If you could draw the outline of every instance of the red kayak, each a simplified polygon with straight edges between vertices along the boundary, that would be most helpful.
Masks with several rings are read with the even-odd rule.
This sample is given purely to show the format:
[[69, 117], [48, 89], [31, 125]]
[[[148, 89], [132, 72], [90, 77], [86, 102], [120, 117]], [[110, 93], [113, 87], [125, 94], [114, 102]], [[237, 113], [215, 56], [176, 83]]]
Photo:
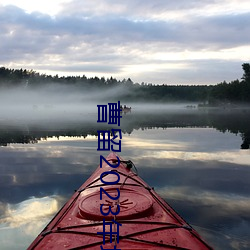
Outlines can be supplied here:
[[190, 249], [194, 250], [199, 249], [212, 249], [190, 225], [174, 211], [172, 207], [168, 204], [146, 183], [132, 170], [134, 166], [131, 161], [125, 161], [116, 154], [112, 152], [103, 160], [101, 164], [88, 180], [76, 191], [72, 197], [63, 207], [33, 242], [28, 249], [114, 249], [131, 250]]

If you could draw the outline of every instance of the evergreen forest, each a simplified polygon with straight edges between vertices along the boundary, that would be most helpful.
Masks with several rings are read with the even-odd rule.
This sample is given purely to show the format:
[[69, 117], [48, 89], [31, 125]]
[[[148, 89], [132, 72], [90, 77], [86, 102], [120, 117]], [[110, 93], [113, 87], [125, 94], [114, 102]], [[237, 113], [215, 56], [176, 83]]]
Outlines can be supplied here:
[[243, 74], [240, 80], [238, 79], [228, 82], [224, 81], [215, 85], [167, 85], [169, 84], [156, 85], [149, 83], [134, 83], [130, 78], [121, 80], [118, 80], [112, 77], [105, 79], [106, 78], [92, 77], [88, 78], [84, 75], [80, 76], [64, 76], [60, 77], [57, 75], [54, 76], [45, 74], [41, 74], [33, 70], [19, 69], [11, 69], [3, 67], [0, 67], [0, 88], [13, 88], [18, 87], [30, 89], [39, 89], [39, 87], [45, 87], [53, 84], [69, 86], [73, 88], [77, 88], [81, 91], [86, 92], [94, 90], [98, 90], [99, 91], [112, 89], [116, 87], [120, 90], [117, 97], [122, 101], [136, 102], [137, 101], [160, 102], [175, 102], [179, 101], [188, 102], [199, 102], [201, 106], [214, 106], [240, 104], [250, 104], [250, 64], [247, 63], [242, 64]]

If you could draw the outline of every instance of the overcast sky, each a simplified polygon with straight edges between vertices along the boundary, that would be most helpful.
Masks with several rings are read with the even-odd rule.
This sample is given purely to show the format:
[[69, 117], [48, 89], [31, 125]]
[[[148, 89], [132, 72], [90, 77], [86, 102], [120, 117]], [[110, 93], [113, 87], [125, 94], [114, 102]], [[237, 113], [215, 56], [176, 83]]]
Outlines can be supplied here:
[[243, 73], [241, 66], [243, 62], [250, 62], [250, 0], [126, 0], [122, 1], [114, 0], [45, 0], [41, 1], [27, 0], [0, 0], [0, 67], [32, 69], [41, 73], [65, 75], [80, 75], [104, 77], [112, 76], [121, 79], [130, 77], [134, 82], [145, 82], [157, 84], [215, 84], [224, 80], [229, 81], [241, 78]]

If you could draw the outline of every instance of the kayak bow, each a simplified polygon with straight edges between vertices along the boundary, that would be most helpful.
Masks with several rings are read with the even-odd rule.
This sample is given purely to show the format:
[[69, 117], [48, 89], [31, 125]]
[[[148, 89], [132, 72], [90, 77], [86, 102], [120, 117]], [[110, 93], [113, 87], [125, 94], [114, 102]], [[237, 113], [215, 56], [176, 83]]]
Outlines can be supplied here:
[[[118, 249], [131, 250], [190, 249], [194, 250], [203, 249], [212, 249], [190, 225], [174, 211], [172, 207], [167, 203], [131, 169], [133, 165], [131, 161], [125, 161], [112, 151], [102, 163], [92, 175], [74, 194], [71, 198], [37, 237], [28, 249]], [[112, 237], [106, 233], [109, 227], [105, 226], [103, 219], [112, 226], [113, 230]], [[109, 165], [117, 165], [120, 161], [119, 167], [113, 168]], [[109, 215], [103, 216], [100, 210], [101, 206], [104, 213]], [[118, 215], [113, 215], [107, 210], [110, 210]], [[115, 224], [120, 222], [121, 226]], [[113, 182], [118, 183], [109, 185]]]

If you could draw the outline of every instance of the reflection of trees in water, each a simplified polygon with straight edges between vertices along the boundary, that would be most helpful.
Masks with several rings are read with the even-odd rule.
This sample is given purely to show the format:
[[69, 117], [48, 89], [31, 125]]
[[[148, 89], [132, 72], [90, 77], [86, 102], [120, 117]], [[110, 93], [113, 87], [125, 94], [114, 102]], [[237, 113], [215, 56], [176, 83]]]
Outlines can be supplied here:
[[[197, 110], [176, 112], [172, 111], [164, 112], [149, 112], [139, 113], [133, 112], [127, 115], [124, 115], [121, 122], [121, 128], [123, 133], [131, 134], [134, 130], [143, 129], [159, 128], [190, 127], [209, 127], [214, 128], [222, 132], [228, 132], [241, 135], [243, 141], [241, 147], [243, 149], [249, 149], [250, 141], [250, 110], [207, 110]], [[9, 126], [0, 126], [0, 146], [6, 146], [12, 143], [36, 143], [40, 140], [49, 138], [62, 136], [77, 137], [85, 137], [89, 135], [93, 135], [97, 136], [97, 130], [109, 130], [115, 127], [107, 124], [102, 124], [87, 122], [80, 123], [65, 124], [51, 123], [47, 125], [45, 129], [41, 129], [39, 125], [35, 126], [30, 126], [26, 125], [25, 128], [19, 127], [9, 129]]]
[[[44, 139], [45, 140], [49, 138], [57, 137], [59, 139], [60, 136], [77, 137], [82, 137], [86, 138], [89, 135], [97, 135], [97, 129], [92, 126], [88, 125], [88, 126], [80, 124], [76, 126], [73, 124], [68, 124], [68, 127], [61, 124], [49, 124], [46, 129], [42, 129], [37, 126], [30, 126], [26, 125], [25, 128], [19, 126], [13, 127], [9, 130], [7, 126], [0, 126], [0, 146], [6, 146], [9, 144], [13, 143], [28, 144], [32, 144], [36, 143], [40, 140]], [[27, 127], [29, 128], [27, 133]]]
[[243, 142], [241, 145], [241, 149], [249, 149], [250, 141], [250, 110], [238, 110], [237, 113], [236, 113], [232, 111], [224, 111], [226, 112], [222, 114], [214, 115], [210, 116], [211, 122], [211, 126], [219, 130], [219, 131], [224, 132], [229, 131], [230, 133], [239, 134], [242, 138]]
[[14, 131], [16, 132], [1, 133], [0, 131], [0, 146], [7, 146], [9, 144], [13, 143], [28, 144], [32, 144], [37, 143], [39, 139], [38, 140], [35, 136], [29, 135], [25, 135], [21, 132], [23, 131]]
[[249, 149], [250, 143], [250, 132], [248, 133], [246, 133], [242, 135], [243, 143], [241, 145], [241, 149]]

